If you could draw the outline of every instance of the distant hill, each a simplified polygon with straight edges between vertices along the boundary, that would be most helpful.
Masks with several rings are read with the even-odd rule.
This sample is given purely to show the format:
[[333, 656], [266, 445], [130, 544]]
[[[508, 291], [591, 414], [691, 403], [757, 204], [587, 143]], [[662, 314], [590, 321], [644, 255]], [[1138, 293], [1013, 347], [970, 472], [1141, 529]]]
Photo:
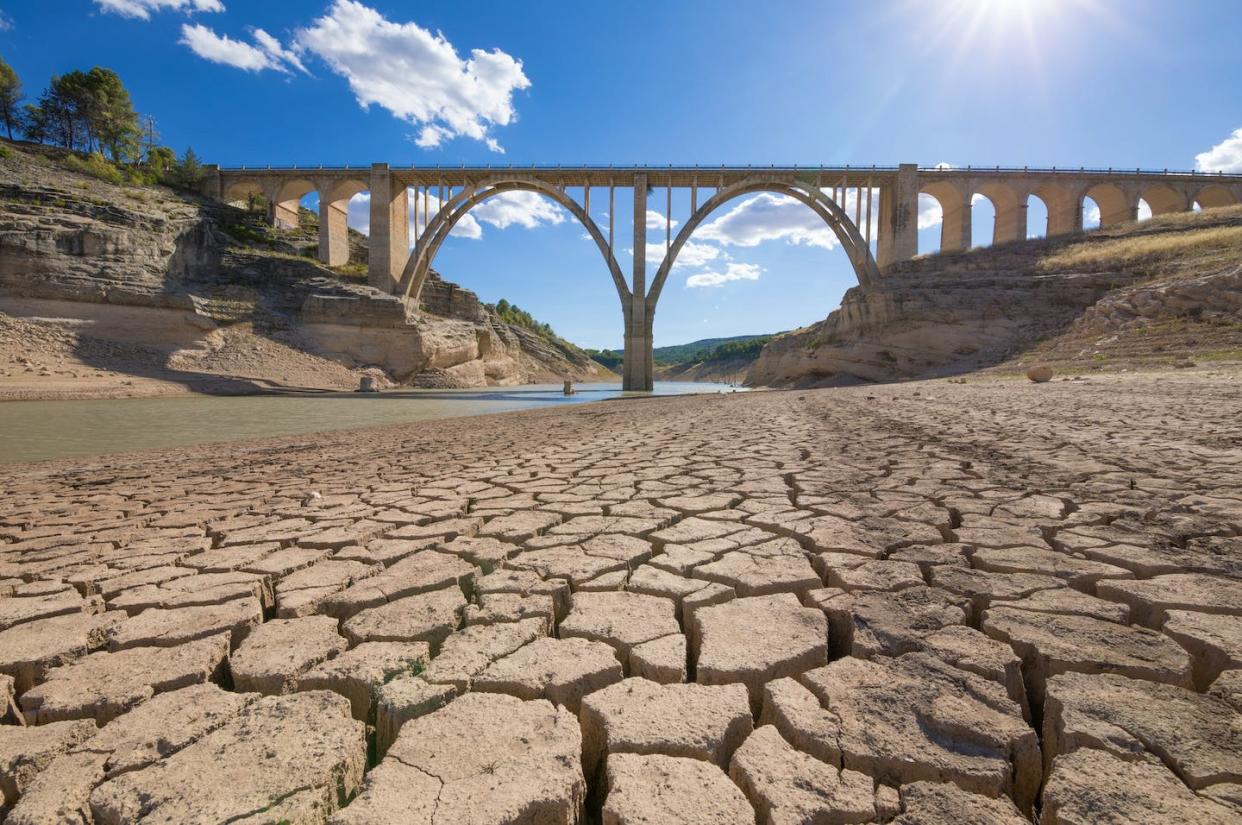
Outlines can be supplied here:
[[680, 345], [667, 346], [654, 348], [654, 362], [662, 364], [676, 364], [693, 363], [701, 360], [718, 347], [725, 344], [742, 343], [759, 339], [765, 339], [773, 337], [770, 333], [766, 335], [745, 335], [729, 337], [703, 339]]

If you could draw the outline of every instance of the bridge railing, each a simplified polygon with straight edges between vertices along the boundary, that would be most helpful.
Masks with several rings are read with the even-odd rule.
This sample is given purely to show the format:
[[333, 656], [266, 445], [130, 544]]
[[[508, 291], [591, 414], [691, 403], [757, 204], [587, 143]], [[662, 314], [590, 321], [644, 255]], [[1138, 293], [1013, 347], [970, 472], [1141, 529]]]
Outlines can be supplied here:
[[[609, 164], [533, 164], [447, 165], [443, 164], [427, 165], [391, 166], [390, 171], [474, 171], [525, 170], [543, 172], [566, 171], [609, 172], [639, 171], [680, 173], [761, 170], [786, 172], [841, 173], [875, 172], [880, 173], [896, 173], [899, 165], [854, 165], [832, 166], [765, 164], [727, 165], [669, 165], [665, 166]], [[1242, 174], [1218, 171], [1102, 167], [968, 166], [919, 166], [919, 173], [1050, 174], [1073, 176], [1098, 175], [1129, 177], [1242, 177]], [[316, 165], [293, 165], [219, 166], [221, 172], [357, 171], [369, 172], [372, 164]]]

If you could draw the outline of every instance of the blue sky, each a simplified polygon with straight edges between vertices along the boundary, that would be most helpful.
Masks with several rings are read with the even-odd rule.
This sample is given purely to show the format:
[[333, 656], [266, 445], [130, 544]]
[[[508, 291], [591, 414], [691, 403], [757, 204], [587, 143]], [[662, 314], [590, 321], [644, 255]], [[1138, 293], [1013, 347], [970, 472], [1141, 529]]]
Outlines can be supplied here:
[[[52, 74], [101, 64], [117, 70], [133, 93], [137, 109], [156, 117], [164, 142], [223, 165], [250, 164], [671, 163], [1044, 165], [1194, 168], [1242, 168], [1242, 13], [1235, 0], [879, 0], [875, 2], [751, 2], [585, 3], [544, 2], [464, 4], [350, 0], [0, 0], [0, 55], [18, 71], [33, 97]], [[656, 345], [790, 328], [822, 319], [854, 282], [846, 257], [812, 223], [761, 197], [729, 204], [696, 238], [698, 256], [673, 272], [656, 312]], [[505, 296], [584, 346], [620, 346], [621, 318], [616, 296], [599, 254], [570, 216], [532, 197], [494, 206], [443, 248], [435, 267], [490, 302]], [[934, 210], [927, 211], [919, 248], [934, 249], [939, 241]], [[990, 233], [990, 203], [976, 205], [976, 239]], [[672, 218], [684, 221], [689, 204], [678, 194]], [[1042, 223], [1042, 209], [1032, 200], [1031, 229]], [[649, 242], [663, 246], [663, 228], [650, 231]], [[602, 197], [595, 195], [591, 210], [602, 220]], [[663, 213], [663, 191], [648, 206]]]

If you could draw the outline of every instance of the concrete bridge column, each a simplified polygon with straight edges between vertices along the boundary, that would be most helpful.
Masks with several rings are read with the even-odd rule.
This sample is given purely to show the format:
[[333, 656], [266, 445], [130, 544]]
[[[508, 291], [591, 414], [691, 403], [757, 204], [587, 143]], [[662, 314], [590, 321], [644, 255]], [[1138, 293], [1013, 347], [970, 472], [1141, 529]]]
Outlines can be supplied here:
[[892, 264], [913, 258], [917, 253], [917, 229], [919, 178], [917, 164], [902, 164], [892, 184], [880, 188], [879, 229], [877, 240], [877, 265], [882, 271]]
[[376, 163], [372, 165], [370, 184], [370, 220], [368, 282], [371, 286], [389, 293], [395, 293], [404, 263], [409, 254], [409, 205], [407, 188], [393, 179], [387, 163]]
[[942, 213], [941, 252], [952, 252], [968, 250], [971, 246], [972, 240], [972, 212], [968, 200], [964, 198], [958, 198], [951, 206], [947, 206], [942, 203]]
[[349, 259], [349, 244], [347, 218], [348, 198], [341, 199], [336, 197], [332, 186], [319, 189], [319, 242], [318, 257], [322, 263], [334, 267], [346, 265]]
[[1027, 205], [1025, 200], [997, 209], [995, 217], [993, 239], [993, 244], [1005, 243], [1025, 239], [1027, 232]]
[[633, 274], [628, 308], [623, 312], [625, 328], [623, 375], [623, 389], [629, 391], [651, 391], [653, 387], [653, 322], [654, 307], [647, 306], [645, 269], [646, 259], [646, 214], [648, 186], [646, 174], [636, 174], [633, 188]]
[[1048, 211], [1047, 237], [1054, 237], [1082, 231], [1083, 227], [1083, 217], [1080, 202], [1076, 199], [1066, 199], [1064, 203], [1057, 204], [1047, 203]]

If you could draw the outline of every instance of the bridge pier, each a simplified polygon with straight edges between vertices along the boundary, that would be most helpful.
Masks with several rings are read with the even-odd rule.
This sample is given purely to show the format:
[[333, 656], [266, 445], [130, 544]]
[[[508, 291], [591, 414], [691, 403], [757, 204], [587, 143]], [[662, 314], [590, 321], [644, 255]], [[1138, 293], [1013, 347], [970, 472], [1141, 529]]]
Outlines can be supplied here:
[[917, 234], [919, 179], [918, 164], [901, 164], [891, 183], [880, 188], [880, 208], [876, 263], [881, 272], [893, 264], [911, 259], [917, 254], [918, 242]]
[[653, 387], [653, 325], [654, 305], [648, 308], [646, 292], [646, 218], [648, 183], [646, 174], [636, 174], [633, 187], [633, 276], [628, 303], [623, 312], [625, 329], [623, 371], [623, 391], [651, 391]]
[[409, 203], [407, 187], [394, 179], [387, 163], [376, 163], [372, 165], [370, 180], [370, 207], [368, 284], [387, 293], [395, 293], [409, 252]]

